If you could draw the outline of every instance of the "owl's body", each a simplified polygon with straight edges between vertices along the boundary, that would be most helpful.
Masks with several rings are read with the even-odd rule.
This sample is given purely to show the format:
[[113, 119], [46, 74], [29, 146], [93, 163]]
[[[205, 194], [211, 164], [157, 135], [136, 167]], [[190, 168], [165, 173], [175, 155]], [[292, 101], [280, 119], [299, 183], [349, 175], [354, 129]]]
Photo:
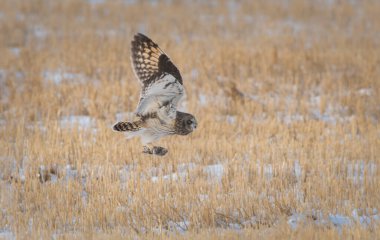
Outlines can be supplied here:
[[142, 34], [136, 34], [132, 43], [132, 56], [133, 68], [137, 77], [140, 81], [142, 85], [140, 100], [136, 110], [136, 120], [132, 122], [120, 122], [115, 124], [113, 128], [116, 131], [126, 132], [127, 138], [139, 136], [144, 147], [144, 152], [152, 154], [162, 155], [166, 154], [167, 150], [161, 147], [153, 147], [151, 150], [147, 145], [163, 137], [174, 134], [181, 135], [186, 135], [192, 132], [197, 126], [197, 120], [190, 114], [177, 111], [177, 106], [184, 93], [182, 78], [179, 71], [164, 52], [159, 48], [157, 44]]

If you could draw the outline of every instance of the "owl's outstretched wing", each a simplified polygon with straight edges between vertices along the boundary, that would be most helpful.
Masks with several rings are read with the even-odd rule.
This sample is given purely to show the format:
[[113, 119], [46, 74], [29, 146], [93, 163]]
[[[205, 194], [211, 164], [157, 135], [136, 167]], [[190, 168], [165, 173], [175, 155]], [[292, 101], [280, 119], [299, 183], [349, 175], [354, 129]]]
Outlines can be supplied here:
[[173, 112], [175, 113], [177, 105], [183, 94], [182, 78], [178, 69], [171, 61], [169, 57], [161, 50], [157, 44], [143, 34], [139, 33], [134, 38], [132, 42], [132, 58], [133, 68], [137, 77], [140, 81], [142, 85], [140, 100], [136, 112], [137, 115], [142, 116], [146, 116], [152, 113], [167, 113], [169, 118], [173, 118]]

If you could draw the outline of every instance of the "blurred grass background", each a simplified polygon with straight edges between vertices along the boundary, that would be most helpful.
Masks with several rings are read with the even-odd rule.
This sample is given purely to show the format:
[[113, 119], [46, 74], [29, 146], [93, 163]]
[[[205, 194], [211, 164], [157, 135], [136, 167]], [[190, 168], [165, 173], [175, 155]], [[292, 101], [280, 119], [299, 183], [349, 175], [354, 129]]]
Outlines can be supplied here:
[[[2, 0], [0, 4], [0, 207], [0, 236], [23, 238], [120, 238], [131, 237], [154, 238], [290, 238], [375, 238], [378, 227], [379, 178], [380, 56], [380, 3], [376, 1], [142, 1], [71, 0], [57, 1], [38, 0], [24, 1]], [[135, 109], [139, 98], [139, 82], [135, 79], [130, 62], [130, 42], [137, 31], [146, 34], [159, 44], [181, 71], [187, 92], [184, 107], [198, 118], [199, 128], [187, 138], [177, 136], [162, 140], [159, 144], [169, 148], [169, 154], [163, 158], [142, 155], [139, 140], [126, 141], [122, 135], [111, 131], [112, 124], [118, 120], [126, 120]], [[334, 223], [336, 213], [346, 217], [350, 224]], [[372, 219], [369, 224], [359, 224], [364, 217]], [[295, 217], [298, 228], [290, 224]]]

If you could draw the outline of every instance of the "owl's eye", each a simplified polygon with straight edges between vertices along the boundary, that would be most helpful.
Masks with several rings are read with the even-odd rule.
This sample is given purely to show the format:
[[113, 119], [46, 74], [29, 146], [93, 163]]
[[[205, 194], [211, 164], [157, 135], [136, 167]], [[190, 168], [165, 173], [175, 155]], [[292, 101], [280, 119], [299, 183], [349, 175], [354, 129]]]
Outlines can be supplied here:
[[187, 124], [189, 125], [193, 123], [192, 122], [191, 120], [187, 120]]

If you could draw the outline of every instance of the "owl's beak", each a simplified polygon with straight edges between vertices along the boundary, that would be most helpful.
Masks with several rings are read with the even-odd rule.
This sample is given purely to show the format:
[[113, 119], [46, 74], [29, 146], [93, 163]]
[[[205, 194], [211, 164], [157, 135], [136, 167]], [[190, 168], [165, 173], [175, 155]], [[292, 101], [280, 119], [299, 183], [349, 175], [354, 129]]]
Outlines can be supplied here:
[[197, 128], [197, 123], [195, 122], [194, 121], [191, 125], [191, 126], [193, 130]]

